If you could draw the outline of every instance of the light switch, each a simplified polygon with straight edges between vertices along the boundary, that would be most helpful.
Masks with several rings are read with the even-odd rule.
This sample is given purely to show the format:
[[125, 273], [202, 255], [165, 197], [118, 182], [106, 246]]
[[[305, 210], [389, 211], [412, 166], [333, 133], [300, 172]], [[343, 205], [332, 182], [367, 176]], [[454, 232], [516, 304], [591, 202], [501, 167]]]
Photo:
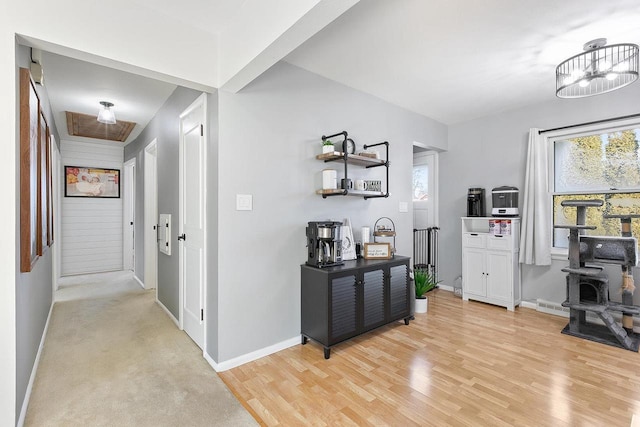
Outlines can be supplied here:
[[408, 203], [406, 202], [400, 202], [399, 205], [399, 212], [404, 213], [408, 212]]
[[252, 195], [242, 194], [237, 194], [236, 197], [236, 210], [241, 211], [252, 211]]

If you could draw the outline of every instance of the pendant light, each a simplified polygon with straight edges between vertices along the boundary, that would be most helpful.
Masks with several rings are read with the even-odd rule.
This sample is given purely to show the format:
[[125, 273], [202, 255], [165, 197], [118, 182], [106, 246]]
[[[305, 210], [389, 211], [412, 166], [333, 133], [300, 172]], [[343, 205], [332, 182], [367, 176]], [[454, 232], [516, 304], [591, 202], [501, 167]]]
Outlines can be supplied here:
[[105, 101], [101, 101], [100, 104], [104, 107], [100, 109], [97, 119], [97, 121], [106, 124], [115, 124], [116, 122], [115, 114], [111, 109], [114, 105], [113, 103]]
[[601, 94], [621, 88], [630, 84], [638, 79], [639, 63], [638, 46], [634, 44], [618, 44], [605, 46], [607, 41], [604, 37], [586, 43], [583, 47], [584, 52], [567, 59], [556, 67], [556, 95], [561, 98], [578, 98]]

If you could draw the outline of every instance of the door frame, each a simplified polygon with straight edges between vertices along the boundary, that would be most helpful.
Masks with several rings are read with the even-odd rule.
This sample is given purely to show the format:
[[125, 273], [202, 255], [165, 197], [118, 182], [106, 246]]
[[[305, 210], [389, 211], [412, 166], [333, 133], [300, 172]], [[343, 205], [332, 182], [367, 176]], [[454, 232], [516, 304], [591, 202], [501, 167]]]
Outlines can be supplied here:
[[[158, 258], [157, 241], [157, 229], [152, 228], [152, 224], [157, 228], [158, 220], [157, 164], [157, 139], [153, 139], [144, 149], [144, 251], [144, 289], [156, 289], [156, 300], [157, 298], [157, 262]], [[152, 269], [154, 273], [152, 281], [150, 275], [148, 274]]]
[[429, 191], [432, 196], [431, 198], [432, 204], [431, 209], [433, 213], [433, 223], [431, 226], [439, 227], [439, 195], [438, 186], [439, 167], [438, 165], [439, 161], [438, 152], [434, 151], [426, 151], [413, 154], [413, 162], [412, 166], [424, 164], [429, 164]]
[[52, 264], [53, 298], [55, 301], [55, 294], [58, 289], [58, 282], [61, 272], [62, 237], [61, 208], [61, 188], [63, 179], [61, 155], [54, 136], [51, 135], [50, 141], [52, 172], [52, 193], [53, 201], [52, 205], [53, 219], [53, 227]]
[[[184, 136], [181, 119], [189, 114], [196, 108], [202, 107], [203, 115], [203, 136], [204, 140], [203, 157], [204, 168], [203, 169], [202, 197], [203, 209], [203, 232], [204, 236], [203, 249], [203, 272], [202, 307], [204, 315], [203, 328], [203, 341], [202, 352], [206, 358], [207, 340], [207, 321], [208, 317], [207, 304], [207, 287], [208, 279], [207, 256], [208, 251], [207, 234], [207, 185], [208, 175], [207, 170], [208, 148], [208, 120], [207, 97], [206, 93], [202, 93], [195, 101], [180, 114], [179, 119], [179, 168], [179, 230], [178, 234], [183, 234], [183, 215], [185, 204], [184, 184], [185, 176], [185, 171], [183, 166], [184, 154]], [[184, 299], [184, 245], [179, 241], [179, 328], [184, 331], [184, 315], [183, 311]]]
[[[136, 166], [136, 159], [135, 157], [124, 163], [124, 177], [123, 224], [123, 270], [133, 270], [135, 276], [135, 206]], [[127, 244], [127, 236], [132, 233], [130, 245]], [[131, 268], [128, 268], [128, 259], [131, 263]]]

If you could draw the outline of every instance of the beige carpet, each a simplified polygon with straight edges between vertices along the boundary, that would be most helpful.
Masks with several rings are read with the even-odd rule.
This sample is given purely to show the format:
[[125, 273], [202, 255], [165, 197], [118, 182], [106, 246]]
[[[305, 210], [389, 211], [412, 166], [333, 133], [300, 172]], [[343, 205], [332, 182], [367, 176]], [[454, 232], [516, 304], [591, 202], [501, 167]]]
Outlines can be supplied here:
[[133, 280], [130, 273], [120, 272], [72, 278], [58, 291], [44, 348], [41, 357], [25, 421], [26, 426], [249, 426], [258, 424], [235, 398], [203, 358], [201, 351], [184, 332], [180, 331], [161, 308], [155, 302], [155, 291], [144, 291]]

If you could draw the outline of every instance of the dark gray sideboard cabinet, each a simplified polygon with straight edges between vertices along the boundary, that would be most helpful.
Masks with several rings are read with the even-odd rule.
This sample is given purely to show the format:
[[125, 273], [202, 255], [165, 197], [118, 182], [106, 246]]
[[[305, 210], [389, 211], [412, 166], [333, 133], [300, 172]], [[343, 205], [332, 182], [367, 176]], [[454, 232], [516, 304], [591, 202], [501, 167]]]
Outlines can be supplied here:
[[323, 345], [325, 359], [329, 359], [331, 346], [376, 328], [401, 319], [408, 325], [411, 316], [410, 309], [410, 290], [409, 273], [410, 257], [396, 256], [390, 260], [365, 260], [345, 261], [344, 265], [326, 268], [318, 268], [305, 265], [301, 265], [301, 333], [303, 346], [309, 338]]

